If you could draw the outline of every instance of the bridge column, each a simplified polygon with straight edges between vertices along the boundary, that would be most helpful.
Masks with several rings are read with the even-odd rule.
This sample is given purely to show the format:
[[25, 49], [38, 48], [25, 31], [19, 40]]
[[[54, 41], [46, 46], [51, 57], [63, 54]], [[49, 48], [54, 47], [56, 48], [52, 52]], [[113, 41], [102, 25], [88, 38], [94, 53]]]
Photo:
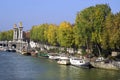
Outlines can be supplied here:
[[14, 30], [13, 37], [13, 41], [17, 41], [18, 39], [17, 34], [18, 36], [17, 31], [17, 26], [18, 25], [14, 24]]
[[23, 31], [22, 22], [20, 22], [19, 26], [19, 30], [18, 41], [23, 41]]

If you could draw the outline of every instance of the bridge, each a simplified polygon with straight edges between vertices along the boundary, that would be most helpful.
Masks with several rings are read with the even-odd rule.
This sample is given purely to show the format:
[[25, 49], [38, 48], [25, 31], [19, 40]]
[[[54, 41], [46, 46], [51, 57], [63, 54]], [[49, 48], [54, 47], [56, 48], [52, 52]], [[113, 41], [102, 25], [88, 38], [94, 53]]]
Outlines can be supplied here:
[[23, 41], [0, 41], [0, 47], [4, 48], [5, 49], [9, 49], [22, 50], [23, 48], [27, 49], [28, 43]]
[[23, 31], [22, 22], [21, 23], [20, 21], [19, 26], [18, 28], [16, 24], [14, 24], [13, 31], [13, 40], [11, 41], [0, 41], [0, 47], [4, 48], [5, 49], [9, 49], [22, 50], [22, 48], [27, 49], [28, 45], [28, 43], [22, 40], [24, 39], [23, 35]]

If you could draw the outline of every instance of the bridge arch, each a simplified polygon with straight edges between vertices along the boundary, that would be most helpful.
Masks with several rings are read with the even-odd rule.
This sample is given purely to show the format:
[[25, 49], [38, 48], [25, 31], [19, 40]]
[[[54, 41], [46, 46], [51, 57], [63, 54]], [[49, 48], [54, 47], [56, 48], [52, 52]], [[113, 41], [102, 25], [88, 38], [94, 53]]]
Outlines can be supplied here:
[[11, 46], [12, 48], [16, 48], [18, 46], [16, 44], [12, 44]]

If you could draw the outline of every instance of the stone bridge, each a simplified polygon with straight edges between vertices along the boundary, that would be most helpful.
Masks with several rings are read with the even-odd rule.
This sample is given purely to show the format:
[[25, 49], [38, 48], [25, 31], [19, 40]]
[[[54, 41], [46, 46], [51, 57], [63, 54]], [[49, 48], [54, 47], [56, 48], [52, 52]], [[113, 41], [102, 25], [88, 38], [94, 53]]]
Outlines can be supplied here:
[[23, 41], [0, 41], [0, 46], [4, 48], [12, 49], [21, 50], [22, 48], [26, 48], [27, 50], [28, 43]]
[[19, 27], [17, 27], [17, 24], [14, 24], [13, 29], [13, 40], [11, 41], [0, 41], [0, 47], [4, 48], [5, 49], [11, 49], [22, 50], [22, 48], [26, 49], [25, 48], [27, 49], [28, 47], [28, 43], [22, 40], [24, 39], [23, 35], [23, 31], [22, 22], [20, 22], [19, 25]]

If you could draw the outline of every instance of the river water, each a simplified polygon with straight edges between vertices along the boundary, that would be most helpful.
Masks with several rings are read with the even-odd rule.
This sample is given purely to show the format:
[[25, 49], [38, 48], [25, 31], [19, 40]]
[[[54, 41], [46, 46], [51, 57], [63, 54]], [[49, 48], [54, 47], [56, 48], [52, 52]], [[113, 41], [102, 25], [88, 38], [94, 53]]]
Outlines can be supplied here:
[[57, 64], [56, 62], [45, 58], [39, 58], [28, 56], [20, 55], [19, 53], [5, 52], [0, 52], [0, 80], [120, 80], [120, 71], [107, 70], [97, 69], [85, 69], [72, 66], [68, 66], [62, 65]]

